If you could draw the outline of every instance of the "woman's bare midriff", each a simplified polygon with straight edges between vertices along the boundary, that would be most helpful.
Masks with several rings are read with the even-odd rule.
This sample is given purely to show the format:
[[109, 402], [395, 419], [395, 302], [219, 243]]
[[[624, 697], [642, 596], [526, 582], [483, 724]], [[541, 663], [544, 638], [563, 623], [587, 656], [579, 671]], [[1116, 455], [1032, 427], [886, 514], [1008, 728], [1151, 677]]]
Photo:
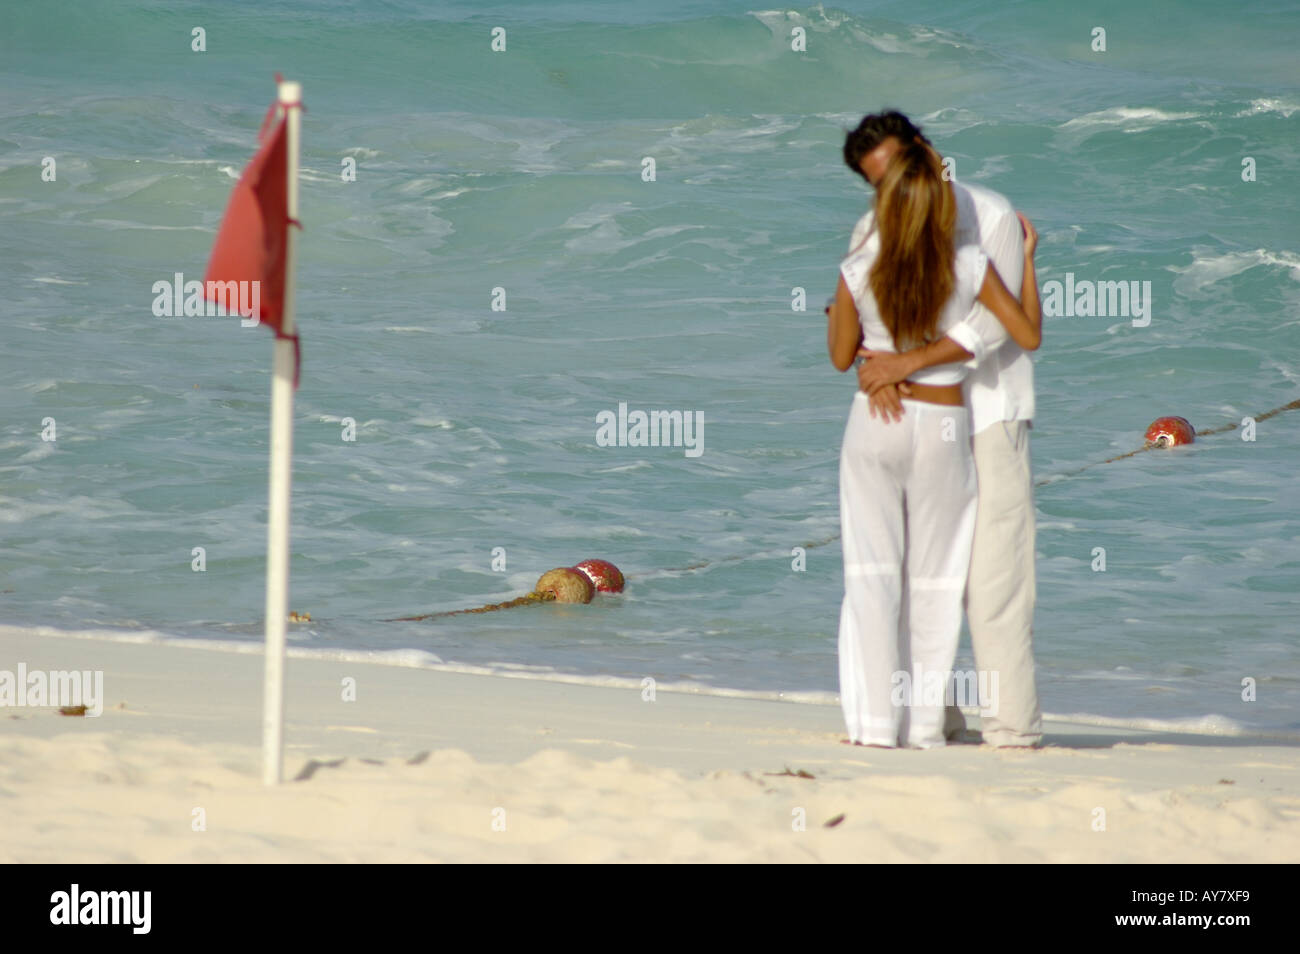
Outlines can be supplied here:
[[911, 394], [907, 396], [914, 400], [941, 405], [964, 406], [964, 401], [961, 385], [927, 385], [910, 382], [905, 382], [909, 386]]

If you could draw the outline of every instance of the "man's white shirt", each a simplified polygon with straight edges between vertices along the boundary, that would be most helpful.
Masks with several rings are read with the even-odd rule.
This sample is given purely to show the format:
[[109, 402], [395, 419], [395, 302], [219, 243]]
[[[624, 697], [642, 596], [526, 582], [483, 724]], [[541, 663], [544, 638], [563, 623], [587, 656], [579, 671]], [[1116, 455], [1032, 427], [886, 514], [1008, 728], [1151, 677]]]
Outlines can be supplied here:
[[[1032, 420], [1035, 412], [1033, 365], [1028, 353], [1011, 340], [1000, 320], [977, 300], [964, 321], [951, 329], [947, 335], [975, 356], [967, 363], [974, 368], [963, 383], [972, 417], [972, 435], [1000, 421]], [[982, 248], [1012, 294], [1019, 299], [1023, 275], [1023, 234], [1013, 207], [1003, 195], [981, 187], [952, 182], [957, 208], [955, 245], [977, 244]], [[866, 237], [874, 223], [874, 210], [868, 210], [855, 225], [849, 247], [853, 252]]]

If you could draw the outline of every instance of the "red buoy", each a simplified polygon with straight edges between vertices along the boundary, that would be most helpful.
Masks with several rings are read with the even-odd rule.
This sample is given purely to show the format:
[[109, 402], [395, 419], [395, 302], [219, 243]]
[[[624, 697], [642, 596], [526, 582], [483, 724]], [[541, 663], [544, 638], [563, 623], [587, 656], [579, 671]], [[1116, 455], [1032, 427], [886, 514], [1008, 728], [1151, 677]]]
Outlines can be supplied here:
[[598, 592], [605, 592], [618, 593], [623, 591], [625, 584], [624, 576], [616, 566], [607, 561], [596, 559], [589, 559], [576, 564], [574, 568], [587, 576]]
[[1196, 435], [1192, 425], [1184, 418], [1176, 416], [1160, 417], [1150, 425], [1145, 434], [1146, 447], [1165, 448], [1193, 443]]

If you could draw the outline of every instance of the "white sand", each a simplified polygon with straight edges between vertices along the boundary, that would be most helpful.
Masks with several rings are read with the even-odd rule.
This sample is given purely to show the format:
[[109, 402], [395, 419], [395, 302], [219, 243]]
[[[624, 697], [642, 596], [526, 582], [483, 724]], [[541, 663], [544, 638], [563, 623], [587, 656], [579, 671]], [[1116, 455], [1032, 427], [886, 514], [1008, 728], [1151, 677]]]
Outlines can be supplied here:
[[[261, 656], [45, 635], [0, 626], [0, 668], [104, 670], [105, 710], [100, 718], [66, 717], [49, 708], [0, 709], [0, 862], [583, 861], [849, 861], [1248, 862], [1300, 860], [1300, 753], [1294, 745], [1049, 723], [1045, 749], [1012, 751], [967, 744], [929, 751], [891, 751], [845, 746], [839, 708], [662, 692], [650, 703], [636, 691], [291, 657], [288, 663], [286, 777], [299, 779], [268, 790], [260, 783]], [[341, 701], [343, 678], [357, 679], [357, 702]], [[207, 830], [194, 831], [195, 809], [202, 809]], [[788, 767], [816, 778], [777, 776]]]

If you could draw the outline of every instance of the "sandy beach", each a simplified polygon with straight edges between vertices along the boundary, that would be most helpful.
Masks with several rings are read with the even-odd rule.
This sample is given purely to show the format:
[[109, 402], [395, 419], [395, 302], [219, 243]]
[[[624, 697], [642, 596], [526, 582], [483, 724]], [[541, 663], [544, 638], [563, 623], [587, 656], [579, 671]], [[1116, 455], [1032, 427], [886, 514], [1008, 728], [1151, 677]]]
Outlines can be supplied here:
[[[647, 702], [640, 691], [306, 658], [288, 659], [285, 784], [268, 790], [260, 781], [261, 656], [145, 642], [112, 642], [2, 627], [0, 668], [103, 670], [104, 706], [99, 718], [60, 715], [53, 707], [0, 710], [0, 859], [6, 862], [669, 861], [974, 862], [1285, 862], [1300, 859], [1300, 763], [1294, 743], [1113, 729], [1049, 721], [1043, 750], [998, 750], [972, 743], [925, 751], [869, 749], [844, 745], [839, 708], [659, 691]], [[355, 679], [355, 701], [343, 701], [345, 679]]]

